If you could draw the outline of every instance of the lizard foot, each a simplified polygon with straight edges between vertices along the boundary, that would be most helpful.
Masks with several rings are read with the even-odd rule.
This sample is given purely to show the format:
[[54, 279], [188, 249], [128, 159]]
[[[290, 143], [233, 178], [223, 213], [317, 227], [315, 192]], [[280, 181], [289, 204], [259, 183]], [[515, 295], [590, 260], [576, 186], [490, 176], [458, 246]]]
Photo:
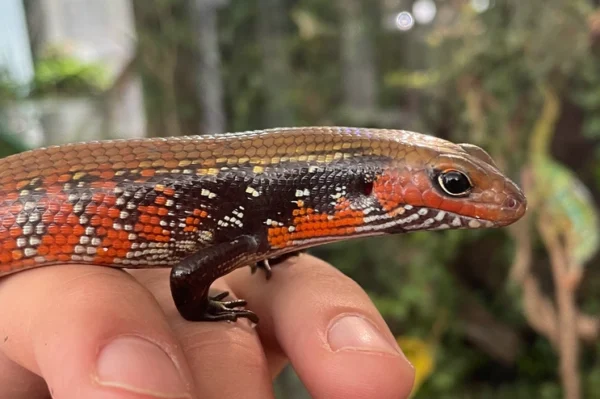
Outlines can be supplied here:
[[236, 308], [245, 306], [248, 303], [244, 300], [239, 300], [223, 301], [223, 299], [229, 295], [229, 292], [225, 291], [213, 297], [208, 297], [208, 306], [202, 318], [207, 321], [228, 321], [235, 322], [239, 318], [247, 318], [255, 324], [257, 324], [259, 320], [258, 316], [254, 312], [244, 309], [234, 309]]

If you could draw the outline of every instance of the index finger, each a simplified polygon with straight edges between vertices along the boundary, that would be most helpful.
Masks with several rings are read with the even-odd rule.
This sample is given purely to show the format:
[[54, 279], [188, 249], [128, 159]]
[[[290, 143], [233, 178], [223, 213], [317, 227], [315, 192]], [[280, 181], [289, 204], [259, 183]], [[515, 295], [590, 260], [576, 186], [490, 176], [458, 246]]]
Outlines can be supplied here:
[[131, 276], [121, 271], [105, 267], [76, 265], [65, 265], [35, 269], [7, 276], [0, 281], [0, 304], [11, 304], [0, 307], [0, 336], [6, 337], [0, 349], [8, 358], [24, 368], [44, 378], [53, 397], [67, 399], [84, 398], [89, 399], [194, 398], [194, 382], [183, 352], [155, 298]]
[[247, 270], [239, 270], [226, 277], [238, 297], [248, 300], [248, 307], [261, 317], [258, 329], [265, 346], [270, 348], [276, 343], [289, 358], [299, 376], [314, 398], [405, 398], [411, 393], [414, 377], [414, 369], [397, 345], [385, 322], [365, 292], [352, 280], [322, 260], [303, 254], [276, 266], [273, 270], [273, 276], [267, 283], [260, 281], [264, 276], [249, 278]]

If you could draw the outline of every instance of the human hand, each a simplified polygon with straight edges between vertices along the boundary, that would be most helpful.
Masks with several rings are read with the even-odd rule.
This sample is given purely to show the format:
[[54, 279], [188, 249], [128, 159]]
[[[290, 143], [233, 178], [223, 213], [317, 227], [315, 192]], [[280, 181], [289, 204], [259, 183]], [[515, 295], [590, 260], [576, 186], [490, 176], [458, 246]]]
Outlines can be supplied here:
[[290, 360], [313, 398], [407, 398], [413, 383], [414, 370], [402, 354], [384, 321], [362, 289], [358, 285], [331, 266], [309, 255], [302, 255], [275, 266], [271, 280], [266, 282], [260, 272], [250, 278], [248, 268], [238, 270], [213, 284], [213, 290], [228, 290], [234, 296], [248, 300], [248, 307], [262, 318], [255, 329], [244, 319], [236, 323], [218, 322], [187, 322], [179, 315], [171, 299], [168, 269], [137, 270], [128, 272], [99, 266], [63, 265], [28, 270], [0, 279], [0, 397], [8, 399], [35, 399], [52, 397], [57, 399], [236, 398], [273, 398], [272, 381]]

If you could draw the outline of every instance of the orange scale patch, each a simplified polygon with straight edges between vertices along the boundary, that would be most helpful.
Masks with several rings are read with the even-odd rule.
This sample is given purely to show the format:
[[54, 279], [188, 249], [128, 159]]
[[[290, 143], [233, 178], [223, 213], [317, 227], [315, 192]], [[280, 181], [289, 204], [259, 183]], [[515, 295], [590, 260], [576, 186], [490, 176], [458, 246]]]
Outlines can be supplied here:
[[24, 180], [16, 183], [16, 187], [15, 185], [16, 190], [20, 190], [27, 186], [30, 182], [30, 180]]
[[404, 202], [411, 205], [416, 206], [420, 206], [425, 205], [422, 195], [422, 193], [417, 187], [409, 185], [404, 190], [403, 194]]
[[[7, 264], [11, 262], [12, 260], [12, 256], [11, 252], [6, 251], [2, 251], [1, 253], [0, 251], [0, 264]], [[2, 270], [1, 268], [0, 270]], [[9, 268], [8, 270], [10, 270]]]
[[61, 246], [67, 243], [67, 239], [65, 235], [59, 234], [55, 236], [55, 244]]
[[[100, 175], [101, 178], [106, 180], [111, 179], [115, 176], [115, 172], [112, 170], [104, 170]], [[106, 165], [104, 165], [105, 167], [106, 169]], [[108, 167], [110, 167], [109, 165]]]
[[79, 218], [77, 215], [73, 214], [69, 214], [67, 217], [67, 223], [74, 226], [79, 224]]
[[41, 219], [43, 223], [43, 224], [47, 225], [54, 221], [54, 213], [50, 211], [46, 210], [42, 215]]
[[4, 216], [1, 222], [1, 226], [7, 228], [8, 228], [14, 225], [16, 221], [16, 217], [12, 215], [8, 215]]
[[157, 216], [154, 216], [150, 218], [150, 224], [155, 225], [159, 225], [161, 218]]
[[440, 209], [451, 212], [455, 213], [459, 213], [463, 205], [463, 203], [459, 201], [452, 199], [447, 198], [443, 198], [442, 202], [439, 207]]
[[94, 227], [100, 226], [102, 221], [102, 219], [99, 215], [95, 215], [90, 218], [90, 225]]
[[425, 191], [422, 196], [426, 206], [429, 207], [434, 208], [438, 208], [441, 204], [443, 200], [443, 198], [438, 194], [434, 191], [430, 189], [430, 190]]
[[60, 225], [68, 223], [67, 222], [67, 215], [61, 212], [58, 212], [60, 213], [55, 214], [53, 219], [55, 223]]
[[475, 206], [474, 204], [475, 210], [473, 214], [473, 217], [477, 217], [488, 220], [496, 220], [499, 216], [500, 210], [497, 208], [491, 208], [483, 204], [476, 204]]
[[[18, 213], [23, 209], [23, 205], [20, 203], [15, 203], [8, 207], [8, 213], [12, 213], [14, 214]], [[4, 210], [0, 210], [0, 214], [6, 213], [4, 211]]]
[[22, 236], [23, 231], [21, 227], [19, 226], [12, 226], [9, 231], [9, 235], [13, 238], [18, 238], [18, 237]]
[[476, 215], [476, 209], [474, 205], [470, 203], [464, 203], [459, 212], [462, 216], [463, 215], [471, 217], [475, 217]]
[[96, 181], [92, 182], [90, 186], [93, 188], [102, 189], [107, 189], [111, 190], [115, 188], [117, 185], [117, 183], [112, 181], [107, 181], [99, 180], [101, 181]]
[[96, 215], [103, 217], [107, 216], [108, 215], [109, 207], [105, 204], [103, 203], [99, 205], [96, 210]]

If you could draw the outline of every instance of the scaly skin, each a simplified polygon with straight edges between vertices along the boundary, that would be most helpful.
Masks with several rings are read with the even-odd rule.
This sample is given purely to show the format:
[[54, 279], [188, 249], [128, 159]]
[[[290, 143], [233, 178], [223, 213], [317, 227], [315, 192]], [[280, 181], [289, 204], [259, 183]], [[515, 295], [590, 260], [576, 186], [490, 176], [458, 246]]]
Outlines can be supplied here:
[[[65, 145], [30, 151], [0, 160], [0, 276], [39, 266], [68, 263], [89, 264], [130, 268], [155, 267], [174, 267], [172, 282], [174, 293], [181, 290], [182, 269], [195, 274], [202, 267], [200, 296], [186, 318], [206, 320], [190, 313], [207, 313], [206, 293], [213, 280], [236, 268], [328, 242], [358, 237], [423, 230], [506, 226], [518, 220], [526, 210], [526, 200], [521, 190], [498, 170], [485, 152], [476, 146], [454, 144], [434, 137], [404, 131], [331, 127], [310, 127], [266, 130], [223, 135], [152, 139], [120, 140]], [[448, 170], [457, 170], [467, 176], [473, 186], [465, 196], [450, 196], [441, 188], [437, 175]], [[175, 299], [181, 312], [190, 299]]]

